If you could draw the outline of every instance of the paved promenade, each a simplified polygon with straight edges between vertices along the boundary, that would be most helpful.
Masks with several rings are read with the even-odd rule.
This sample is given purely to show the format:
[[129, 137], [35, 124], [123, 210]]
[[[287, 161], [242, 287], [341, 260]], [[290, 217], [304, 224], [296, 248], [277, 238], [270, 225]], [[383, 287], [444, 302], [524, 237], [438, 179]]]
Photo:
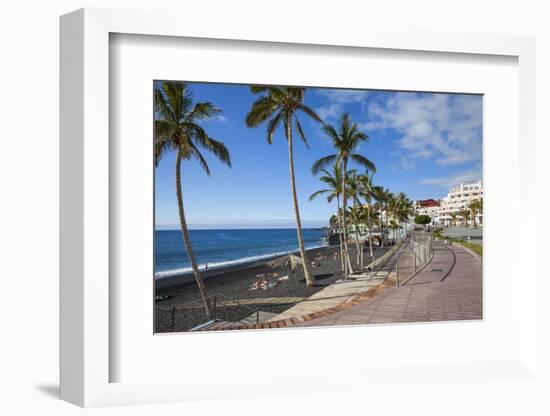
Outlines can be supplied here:
[[[271, 318], [270, 322], [277, 321], [294, 317], [304, 316], [338, 306], [355, 296], [363, 294], [381, 284], [387, 279], [393, 279], [398, 270], [402, 277], [411, 274], [413, 270], [412, 256], [407, 248], [410, 242], [408, 238], [400, 248], [392, 256], [390, 252], [386, 253], [391, 256], [383, 268], [377, 271], [365, 271], [362, 273], [354, 275], [353, 279], [336, 281], [327, 287], [285, 311]], [[400, 258], [399, 262], [396, 266], [396, 257]]]
[[311, 326], [411, 322], [439, 321], [450, 320], [469, 320], [482, 318], [482, 265], [481, 260], [460, 246], [448, 246], [440, 242], [433, 242], [434, 256], [431, 262], [413, 278], [402, 287], [389, 289], [369, 300], [344, 310], [299, 324], [299, 326]]

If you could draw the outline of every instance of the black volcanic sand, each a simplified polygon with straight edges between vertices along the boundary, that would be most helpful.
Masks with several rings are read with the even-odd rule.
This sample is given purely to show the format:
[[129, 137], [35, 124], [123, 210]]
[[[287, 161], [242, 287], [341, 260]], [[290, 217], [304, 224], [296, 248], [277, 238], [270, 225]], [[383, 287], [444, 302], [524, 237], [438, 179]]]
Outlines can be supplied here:
[[[205, 285], [211, 302], [214, 294], [219, 294], [218, 300], [228, 300], [223, 295], [235, 300], [246, 299], [258, 299], [254, 303], [245, 305], [249, 308], [240, 306], [216, 307], [218, 320], [237, 321], [245, 318], [258, 310], [274, 313], [280, 313], [298, 303], [272, 304], [262, 303], [261, 298], [284, 297], [307, 298], [342, 277], [340, 258], [334, 255], [340, 252], [338, 246], [328, 246], [320, 248], [308, 250], [309, 260], [317, 264], [311, 267], [317, 283], [317, 287], [306, 287], [302, 267], [298, 264], [294, 275], [283, 281], [278, 281], [277, 277], [288, 275], [291, 269], [283, 264], [286, 256], [247, 268], [232, 267], [226, 271], [208, 271], [205, 275]], [[189, 276], [181, 276], [185, 283], [177, 283], [167, 287], [157, 287], [155, 295], [166, 297], [168, 299], [156, 301], [155, 316], [155, 332], [176, 332], [187, 331], [207, 320], [195, 280], [189, 281]], [[249, 290], [252, 283], [263, 277], [276, 285], [267, 289]], [[355, 249], [350, 247], [351, 264], [355, 266]], [[375, 257], [380, 257], [387, 249], [375, 248]], [[365, 254], [365, 265], [371, 261], [367, 248]], [[173, 321], [171, 308], [176, 305]]]

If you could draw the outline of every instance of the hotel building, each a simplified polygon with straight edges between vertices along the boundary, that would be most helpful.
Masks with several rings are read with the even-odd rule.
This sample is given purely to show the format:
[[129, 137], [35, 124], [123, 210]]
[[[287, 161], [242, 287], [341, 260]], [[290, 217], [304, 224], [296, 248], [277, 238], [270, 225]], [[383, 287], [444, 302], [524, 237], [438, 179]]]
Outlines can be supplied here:
[[414, 209], [414, 215], [428, 215], [431, 219], [430, 225], [436, 227], [441, 225], [439, 221], [440, 201], [432, 199], [425, 200], [420, 200], [414, 201], [413, 207]]
[[[448, 195], [441, 200], [438, 216], [439, 225], [448, 226], [452, 224], [452, 220], [451, 213], [458, 213], [459, 211], [468, 209], [468, 205], [473, 201], [483, 198], [483, 187], [481, 179], [480, 181], [463, 183], [454, 187], [449, 191]], [[477, 213], [476, 218], [477, 224], [482, 224], [483, 220], [483, 213]], [[463, 217], [456, 217], [457, 224], [463, 222]], [[473, 223], [473, 219], [470, 219], [469, 224]]]

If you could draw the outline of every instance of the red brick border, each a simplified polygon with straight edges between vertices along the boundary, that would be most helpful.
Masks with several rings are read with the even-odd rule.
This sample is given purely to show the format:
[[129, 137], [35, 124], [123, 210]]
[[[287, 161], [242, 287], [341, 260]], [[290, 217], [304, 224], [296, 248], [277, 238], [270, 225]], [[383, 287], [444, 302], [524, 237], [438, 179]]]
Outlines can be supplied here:
[[219, 327], [208, 327], [200, 330], [203, 331], [243, 330], [256, 329], [266, 329], [292, 327], [297, 324], [326, 316], [330, 314], [348, 309], [356, 305], [367, 301], [382, 293], [388, 289], [395, 287], [396, 282], [394, 278], [387, 278], [383, 283], [363, 293], [350, 297], [338, 305], [327, 309], [300, 316], [282, 319], [280, 320], [255, 324], [245, 324], [238, 322], [230, 322], [223, 324]]

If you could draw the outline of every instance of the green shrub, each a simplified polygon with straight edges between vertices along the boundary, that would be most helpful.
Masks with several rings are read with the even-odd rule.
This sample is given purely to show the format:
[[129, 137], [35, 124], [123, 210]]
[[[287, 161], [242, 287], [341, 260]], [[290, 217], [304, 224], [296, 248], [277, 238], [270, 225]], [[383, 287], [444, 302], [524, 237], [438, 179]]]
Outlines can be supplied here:
[[431, 221], [431, 217], [427, 215], [418, 215], [414, 218], [414, 222], [419, 225], [426, 225], [430, 223]]

